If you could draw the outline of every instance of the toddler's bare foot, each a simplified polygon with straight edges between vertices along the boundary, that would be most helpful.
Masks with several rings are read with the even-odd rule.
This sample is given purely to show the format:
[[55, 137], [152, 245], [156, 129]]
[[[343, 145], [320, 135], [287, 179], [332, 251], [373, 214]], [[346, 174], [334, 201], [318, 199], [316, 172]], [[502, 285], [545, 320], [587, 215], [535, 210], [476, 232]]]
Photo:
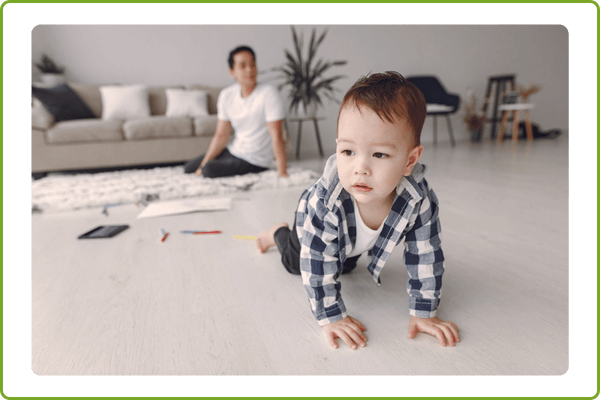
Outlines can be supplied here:
[[288, 223], [282, 222], [261, 233], [255, 241], [256, 246], [258, 250], [262, 253], [266, 252], [269, 248], [276, 245], [274, 238], [274, 234], [279, 228], [284, 227], [289, 227]]

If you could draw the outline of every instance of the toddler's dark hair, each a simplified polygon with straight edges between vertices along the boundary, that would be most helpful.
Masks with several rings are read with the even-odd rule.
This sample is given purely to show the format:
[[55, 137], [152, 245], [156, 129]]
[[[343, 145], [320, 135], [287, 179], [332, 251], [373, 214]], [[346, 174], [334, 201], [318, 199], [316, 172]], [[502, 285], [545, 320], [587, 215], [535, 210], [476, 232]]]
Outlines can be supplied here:
[[241, 45], [232, 50], [229, 54], [228, 62], [230, 69], [232, 69], [234, 65], [234, 56], [238, 53], [244, 51], [251, 53], [255, 61], [256, 61], [256, 57], [254, 52], [253, 49], [248, 46], [244, 45]]
[[393, 71], [387, 71], [383, 73], [369, 74], [359, 78], [344, 96], [340, 109], [340, 115], [342, 110], [350, 105], [357, 107], [366, 106], [375, 112], [381, 119], [392, 123], [399, 119], [403, 119], [407, 121], [413, 133], [414, 146], [420, 145], [420, 137], [426, 114], [426, 102], [424, 96], [416, 86], [406, 80], [400, 73]]

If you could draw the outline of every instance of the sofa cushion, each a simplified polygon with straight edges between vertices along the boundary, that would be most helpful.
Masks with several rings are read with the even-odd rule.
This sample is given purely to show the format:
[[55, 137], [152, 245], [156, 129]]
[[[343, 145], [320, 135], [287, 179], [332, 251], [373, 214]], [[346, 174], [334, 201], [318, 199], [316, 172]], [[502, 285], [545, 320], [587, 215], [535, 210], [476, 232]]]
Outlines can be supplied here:
[[147, 87], [143, 85], [138, 85], [112, 86], [101, 86], [100, 89], [102, 100], [102, 120], [123, 120], [146, 117], [150, 115], [149, 96]]
[[213, 136], [216, 130], [218, 119], [217, 114], [203, 116], [194, 118], [194, 136], [202, 136], [209, 137]]
[[214, 88], [198, 85], [193, 85], [188, 88], [194, 90], [202, 90], [208, 93], [208, 108], [209, 114], [217, 114], [217, 103], [219, 94], [222, 89], [220, 88]]
[[167, 105], [165, 116], [170, 117], [178, 117], [185, 116], [194, 118], [208, 115], [208, 108], [207, 103], [208, 97], [208, 93], [202, 90], [190, 90], [170, 88], [166, 89]]
[[32, 86], [32, 95], [41, 101], [41, 102], [53, 116], [55, 121], [64, 121], [78, 119], [94, 118], [96, 116], [93, 113], [80, 97], [66, 84], [62, 84], [57, 86], [49, 88], [44, 88]]
[[93, 84], [87, 84], [81, 83], [69, 82], [69, 85], [77, 94], [88, 106], [97, 118], [101, 118], [102, 114], [102, 99], [99, 87], [99, 85]]
[[181, 137], [188, 137], [192, 136], [193, 131], [191, 119], [186, 117], [176, 117], [153, 116], [145, 118], [133, 119], [125, 121], [123, 125], [123, 129], [124, 135], [127, 140], [132, 140], [154, 138]]
[[167, 107], [167, 100], [166, 89], [172, 88], [175, 89], [183, 89], [183, 86], [174, 86], [172, 87], [149, 87], [148, 90], [150, 106], [150, 115], [154, 116], [157, 115], [165, 115]]
[[87, 142], [118, 141], [123, 141], [123, 136], [121, 128], [122, 122], [117, 120], [112, 120], [106, 121], [98, 119], [82, 119], [80, 120], [63, 121], [55, 124], [52, 128], [47, 131], [47, 138], [49, 143]]

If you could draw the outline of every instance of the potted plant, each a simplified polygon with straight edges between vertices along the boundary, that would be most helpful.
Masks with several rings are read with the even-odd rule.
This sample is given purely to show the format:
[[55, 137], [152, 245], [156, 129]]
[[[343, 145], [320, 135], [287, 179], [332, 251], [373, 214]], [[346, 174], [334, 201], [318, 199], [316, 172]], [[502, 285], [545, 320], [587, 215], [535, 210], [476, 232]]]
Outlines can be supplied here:
[[540, 91], [540, 86], [534, 84], [527, 87], [525, 87], [521, 85], [517, 85], [517, 90], [519, 94], [525, 103], [526, 103], [529, 97], [534, 94]]
[[65, 82], [63, 74], [66, 68], [62, 67], [59, 67], [48, 55], [44, 54], [42, 56], [41, 62], [35, 64], [38, 69], [41, 73], [41, 77], [40, 78], [44, 84], [53, 86], [61, 84]]
[[463, 119], [468, 129], [471, 134], [471, 141], [480, 141], [482, 132], [483, 125], [485, 121], [485, 113], [481, 110], [477, 111], [476, 104], [476, 96], [472, 93], [470, 94], [471, 99], [470, 103], [465, 103]]
[[279, 67], [272, 68], [271, 71], [277, 71], [282, 74], [277, 78], [283, 79], [283, 83], [279, 84], [279, 89], [289, 87], [290, 111], [298, 115], [298, 109], [301, 104], [307, 116], [314, 117], [319, 106], [323, 105], [323, 96], [339, 104], [339, 101], [333, 96], [336, 89], [331, 85], [336, 81], [346, 76], [338, 75], [330, 77], [324, 77], [325, 73], [332, 67], [345, 65], [348, 61], [325, 61], [321, 59], [314, 61], [318, 49], [327, 34], [326, 30], [317, 38], [315, 29], [312, 30], [307, 56], [303, 58], [303, 41], [301, 35], [300, 38], [292, 25], [292, 32], [295, 54], [285, 49], [286, 63]]

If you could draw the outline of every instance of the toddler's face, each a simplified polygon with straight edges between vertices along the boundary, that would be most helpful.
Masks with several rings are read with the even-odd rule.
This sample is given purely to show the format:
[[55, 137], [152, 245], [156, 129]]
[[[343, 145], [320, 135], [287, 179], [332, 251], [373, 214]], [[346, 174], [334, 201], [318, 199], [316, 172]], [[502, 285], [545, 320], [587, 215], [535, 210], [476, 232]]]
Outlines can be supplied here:
[[377, 114], [368, 107], [362, 107], [360, 111], [355, 106], [347, 106], [341, 112], [338, 125], [337, 152], [337, 162], [338, 174], [344, 189], [354, 196], [358, 203], [371, 204], [393, 200], [396, 187], [404, 175], [409, 175], [422, 153], [422, 146], [412, 147], [410, 129], [406, 121], [398, 121], [390, 123], [379, 118]]

